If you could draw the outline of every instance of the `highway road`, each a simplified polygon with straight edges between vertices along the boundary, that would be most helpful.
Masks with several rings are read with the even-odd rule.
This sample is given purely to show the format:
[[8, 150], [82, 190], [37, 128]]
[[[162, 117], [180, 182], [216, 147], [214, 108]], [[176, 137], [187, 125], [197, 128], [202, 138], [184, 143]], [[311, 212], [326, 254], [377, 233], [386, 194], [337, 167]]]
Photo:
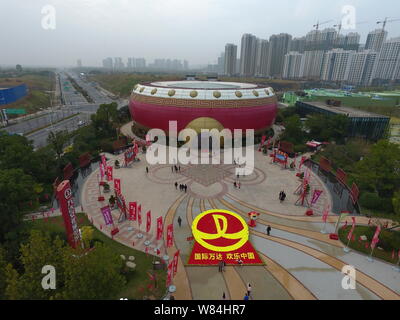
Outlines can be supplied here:
[[[28, 120], [23, 120], [16, 124], [3, 128], [11, 134], [24, 134], [28, 139], [32, 140], [35, 148], [44, 147], [47, 143], [47, 138], [50, 131], [55, 131], [66, 130], [71, 131], [77, 129], [80, 121], [90, 123], [90, 115], [95, 113], [101, 104], [110, 103], [114, 101], [118, 103], [119, 108], [127, 104], [129, 101], [113, 100], [108, 96], [102, 90], [98, 88], [98, 84], [87, 81], [86, 78], [70, 71], [59, 71], [58, 76], [60, 80], [62, 97], [65, 105], [56, 106], [51, 109], [46, 110], [36, 117]], [[73, 87], [72, 83], [68, 79], [69, 76], [74, 79], [79, 86], [86, 91], [93, 101], [90, 104], [83, 95]], [[80, 114], [69, 119], [61, 120], [74, 114]], [[39, 128], [44, 128], [31, 133], [29, 133]]]

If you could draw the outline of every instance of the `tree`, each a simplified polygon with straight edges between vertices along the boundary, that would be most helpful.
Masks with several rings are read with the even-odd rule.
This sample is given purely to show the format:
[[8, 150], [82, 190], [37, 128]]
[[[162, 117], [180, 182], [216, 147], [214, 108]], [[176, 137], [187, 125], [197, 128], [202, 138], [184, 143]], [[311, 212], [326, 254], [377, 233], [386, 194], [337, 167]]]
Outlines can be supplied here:
[[282, 140], [286, 141], [291, 142], [296, 145], [304, 142], [305, 135], [302, 128], [302, 124], [298, 115], [294, 115], [286, 119], [285, 124], [285, 130], [282, 136]]
[[[19, 276], [17, 271], [9, 268], [8, 273], [8, 298], [29, 299], [48, 299], [53, 298], [62, 293], [63, 289], [63, 253], [65, 250], [65, 242], [56, 237], [53, 241], [49, 235], [37, 230], [32, 230], [29, 240], [27, 244], [22, 244], [20, 250], [21, 254], [20, 261], [23, 267], [23, 273]], [[52, 265], [56, 271], [56, 290], [44, 290], [42, 286], [42, 280], [45, 275], [42, 272], [42, 268], [47, 265]]]
[[92, 124], [94, 127], [97, 134], [101, 137], [107, 137], [113, 134], [115, 129], [118, 125], [119, 121], [118, 120], [118, 107], [117, 103], [113, 102], [114, 103], [100, 105], [99, 108], [95, 114], [91, 116]]
[[58, 131], [55, 133], [51, 131], [47, 139], [48, 142], [56, 154], [59, 162], [60, 164], [61, 156], [63, 154], [64, 148], [66, 144], [69, 140], [69, 136], [68, 131], [64, 130], [62, 131]]
[[15, 233], [21, 225], [24, 211], [31, 206], [33, 206], [36, 199], [33, 189], [35, 183], [32, 177], [27, 175], [20, 169], [12, 169], [8, 170], [0, 170], [0, 243], [10, 236], [10, 233]]
[[306, 122], [306, 126], [309, 131], [310, 138], [321, 141], [335, 141], [339, 143], [344, 143], [345, 139], [347, 135], [348, 122], [348, 118], [343, 115], [338, 115], [330, 116], [318, 114], [313, 114], [308, 117]]
[[395, 213], [400, 216], [400, 190], [399, 190], [395, 192], [393, 196], [392, 201], [393, 208]]
[[94, 250], [87, 252], [82, 251], [80, 255], [74, 254], [72, 249], [66, 252], [64, 256], [65, 278], [65, 290], [63, 296], [64, 299], [97, 299], [95, 300], [114, 298], [126, 281], [126, 279], [120, 274], [124, 263], [120, 257], [108, 247], [101, 243], [97, 242]]
[[19, 64], [17, 64], [16, 67], [17, 72], [21, 73], [23, 70], [22, 66]]
[[6, 254], [5, 250], [1, 247], [0, 248], [0, 300], [4, 300], [5, 299], [6, 281], [6, 269], [7, 263], [6, 258]]
[[400, 146], [389, 142], [385, 140], [382, 140], [371, 147], [370, 153], [364, 157], [364, 159], [358, 162], [355, 167], [355, 172], [356, 180], [360, 183], [361, 188], [376, 192], [377, 192], [380, 197], [387, 198], [391, 198], [400, 185]]

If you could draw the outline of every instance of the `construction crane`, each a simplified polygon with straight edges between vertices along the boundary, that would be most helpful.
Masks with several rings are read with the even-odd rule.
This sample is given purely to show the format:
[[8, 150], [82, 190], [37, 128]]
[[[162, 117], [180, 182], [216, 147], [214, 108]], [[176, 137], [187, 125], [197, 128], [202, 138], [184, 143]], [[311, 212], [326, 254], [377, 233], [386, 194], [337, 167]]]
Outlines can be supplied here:
[[[339, 36], [340, 33], [342, 28], [342, 22], [339, 23], [334, 25], [333, 26], [333, 27], [338, 28], [337, 35]], [[358, 25], [368, 23], [368, 21], [362, 21], [357, 23], [354, 25]]]
[[315, 28], [317, 29], [315, 30], [319, 30], [319, 26], [322, 25], [323, 25], [332, 21], [333, 20], [327, 20], [329, 21], [321, 22], [321, 24], [318, 20], [317, 23], [312, 26]]
[[377, 24], [383, 24], [382, 29], [383, 30], [385, 30], [386, 24], [391, 22], [400, 21], [400, 19], [389, 19], [388, 17], [384, 17], [386, 18], [382, 21], [378, 21]]

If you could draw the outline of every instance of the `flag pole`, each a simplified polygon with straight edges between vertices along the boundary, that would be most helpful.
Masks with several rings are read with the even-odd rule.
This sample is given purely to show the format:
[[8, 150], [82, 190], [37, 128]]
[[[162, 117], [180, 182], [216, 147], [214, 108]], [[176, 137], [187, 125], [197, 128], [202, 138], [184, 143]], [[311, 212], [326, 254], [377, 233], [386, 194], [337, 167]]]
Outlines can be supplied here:
[[325, 220], [323, 228], [320, 232], [323, 234], [326, 234], [327, 233], [326, 228], [326, 222]]
[[351, 236], [350, 239], [349, 238], [347, 244], [345, 248], [343, 248], [343, 251], [347, 253], [350, 252], [349, 244], [350, 242]]
[[373, 258], [372, 258], [375, 247], [376, 246], [374, 246], [371, 251], [370, 256], [368, 256], [367, 260], [371, 262], [373, 262]]

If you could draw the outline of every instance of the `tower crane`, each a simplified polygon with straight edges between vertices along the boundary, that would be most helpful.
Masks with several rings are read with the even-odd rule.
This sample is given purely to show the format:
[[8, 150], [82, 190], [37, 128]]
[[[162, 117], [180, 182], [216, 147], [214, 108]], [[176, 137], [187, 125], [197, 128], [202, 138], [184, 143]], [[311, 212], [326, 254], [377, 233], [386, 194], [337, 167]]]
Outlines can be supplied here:
[[400, 21], [400, 19], [389, 19], [388, 17], [384, 17], [386, 18], [382, 21], [377, 21], [377, 24], [382, 24], [382, 30], [385, 30], [386, 24], [391, 22]]
[[319, 26], [322, 25], [323, 25], [332, 21], [333, 20], [327, 20], [329, 21], [321, 22], [321, 24], [318, 20], [317, 23], [312, 26], [315, 28], [317, 29], [315, 30], [319, 30]]

